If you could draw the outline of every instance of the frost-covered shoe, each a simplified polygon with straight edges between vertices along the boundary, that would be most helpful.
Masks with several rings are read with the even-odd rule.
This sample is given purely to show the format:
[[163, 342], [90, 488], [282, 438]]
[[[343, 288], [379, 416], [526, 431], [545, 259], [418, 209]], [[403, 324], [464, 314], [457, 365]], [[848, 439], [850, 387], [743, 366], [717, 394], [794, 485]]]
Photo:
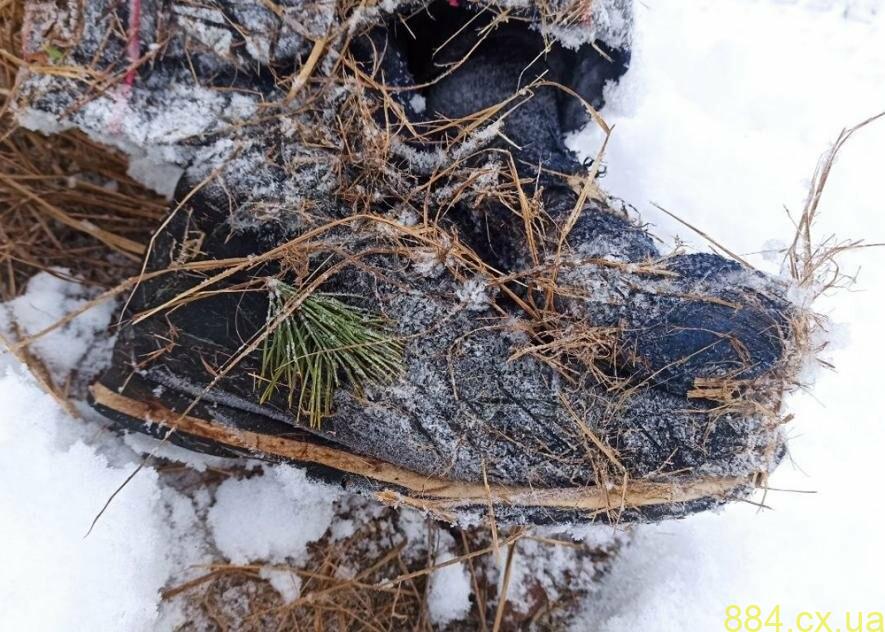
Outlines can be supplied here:
[[[127, 305], [111, 368], [93, 388], [93, 406], [123, 426], [202, 451], [298, 462], [320, 475], [449, 517], [493, 510], [498, 521], [652, 520], [697, 511], [743, 495], [778, 462], [784, 448], [774, 411], [739, 387], [710, 388], [706, 397], [664, 389], [655, 364], [684, 353], [668, 344], [625, 350], [622, 318], [599, 327], [587, 318], [618, 295], [625, 301], [612, 312], [631, 317], [631, 292], [663, 300], [662, 277], [680, 276], [688, 286], [704, 282], [695, 265], [649, 273], [648, 237], [599, 202], [572, 228], [563, 258], [557, 258], [555, 229], [531, 246], [515, 207], [542, 208], [556, 226], [556, 185], [587, 172], [562, 147], [561, 132], [574, 124], [575, 103], [556, 99], [537, 68], [526, 74], [532, 86], [506, 120], [517, 132], [503, 135], [495, 108], [478, 117], [437, 116], [467, 94], [482, 108], [489, 90], [454, 80], [460, 68], [478, 78], [482, 67], [501, 64], [504, 82], [529, 53], [591, 101], [600, 99], [599, 84], [613, 72], [591, 45], [596, 37], [623, 61], [629, 2], [595, 1], [590, 20], [581, 20], [584, 3], [539, 3], [525, 10], [479, 5], [497, 16], [516, 64], [483, 52], [479, 65], [449, 59], [451, 73], [423, 78], [436, 50], [409, 34], [413, 4], [361, 12], [344, 5], [211, 3], [197, 12], [188, 2], [143, 2], [140, 20], [103, 1], [68, 10], [30, 2], [32, 55], [61, 44], [67, 64], [97, 64], [122, 83], [92, 92], [66, 73], [22, 77], [21, 119], [33, 125], [73, 125], [135, 153], [139, 169], [156, 162], [184, 170], [174, 202], [147, 255], [146, 273]], [[533, 28], [579, 49], [554, 49], [546, 62]], [[606, 254], [592, 263], [574, 261], [575, 252], [604, 244]], [[436, 2], [433, 11], [462, 12], [464, 26], [477, 12]], [[553, 309], [540, 303], [544, 279], [553, 279]], [[676, 294], [673, 305], [695, 313], [696, 297]], [[725, 278], [717, 272], [702, 289], [714, 295]], [[549, 221], [529, 216], [532, 227]], [[175, 181], [172, 169], [159, 180]]]
[[[228, 225], [208, 211], [213, 205], [207, 194], [196, 193], [158, 236], [148, 271], [159, 272], [178, 262], [190, 269], [164, 273], [140, 285], [127, 314], [137, 322], [120, 331], [112, 369], [92, 388], [95, 408], [123, 425], [201, 451], [300, 462], [353, 488], [373, 490], [443, 515], [485, 510], [491, 503], [500, 521], [652, 520], [701, 509], [746, 491], [755, 472], [766, 471], [779, 456], [778, 431], [761, 416], [718, 413], [710, 402], [684, 399], [658, 389], [608, 390], [576, 360], [563, 369], [578, 378], [570, 381], [535, 353], [520, 353], [532, 347], [531, 322], [504, 309], [468, 252], [450, 248], [447, 263], [427, 265], [439, 246], [454, 238], [437, 227], [429, 232], [378, 218], [344, 222], [332, 231], [319, 224], [314, 238], [310, 226], [275, 245], [279, 256], [268, 258], [262, 231], [239, 230], [233, 239]], [[310, 280], [322, 281], [305, 300], [338, 301], [338, 309], [365, 316], [362, 343], [383, 347], [374, 368], [341, 348], [307, 340], [308, 334], [286, 338], [289, 362], [322, 353], [358, 368], [333, 392], [330, 409], [313, 418], [312, 390], [302, 399], [302, 382], [290, 383], [263, 364], [261, 337], [286, 308], [269, 304], [281, 294], [292, 306]], [[202, 246], [214, 259], [186, 255], [188, 235], [204, 233]], [[303, 327], [322, 327], [322, 316]], [[328, 310], [330, 328], [340, 326]], [[268, 340], [283, 334], [277, 325]], [[297, 270], [310, 271], [299, 280]]]
[[[711, 392], [713, 384], [730, 386], [783, 379], [792, 317], [784, 284], [719, 255], [705, 254], [662, 257], [649, 235], [600, 201], [586, 203], [562, 182], [562, 174], [584, 174], [584, 169], [564, 143], [564, 134], [573, 128], [578, 100], [557, 86], [569, 85], [594, 106], [602, 104], [604, 79], [616, 78], [619, 64], [570, 60], [567, 53], [552, 45], [543, 56], [543, 37], [516, 24], [487, 28], [496, 18], [472, 19], [468, 30], [458, 12], [448, 7], [437, 19], [430, 46], [437, 53], [420, 76], [428, 83], [426, 103], [431, 115], [454, 121], [513, 102], [491, 116], [519, 173], [529, 176], [520, 184], [525, 200], [518, 209], [497, 201], [466, 210], [463, 222], [475, 249], [491, 254], [490, 262], [522, 279], [526, 288], [546, 288], [546, 309], [570, 316], [571, 326], [605, 330], [611, 341], [605, 350], [609, 371], [638, 383], [655, 385], [681, 396]], [[533, 218], [530, 224], [517, 217], [520, 212]]]

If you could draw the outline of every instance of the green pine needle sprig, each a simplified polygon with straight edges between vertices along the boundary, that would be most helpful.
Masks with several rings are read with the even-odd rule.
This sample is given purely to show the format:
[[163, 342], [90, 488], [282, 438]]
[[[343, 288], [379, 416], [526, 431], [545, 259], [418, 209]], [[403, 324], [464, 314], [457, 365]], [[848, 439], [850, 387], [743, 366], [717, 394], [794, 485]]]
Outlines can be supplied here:
[[261, 403], [267, 402], [280, 388], [287, 390], [289, 407], [295, 409], [298, 421], [307, 416], [311, 427], [319, 428], [323, 419], [331, 414], [334, 393], [344, 382], [361, 395], [365, 384], [390, 384], [403, 370], [403, 344], [386, 330], [383, 318], [359, 307], [346, 304], [331, 294], [316, 293], [309, 296], [288, 316], [279, 319], [299, 296], [299, 290], [278, 280], [271, 288], [267, 320], [269, 326], [275, 322], [274, 330], [265, 338], [260, 373], [265, 386], [261, 396]]

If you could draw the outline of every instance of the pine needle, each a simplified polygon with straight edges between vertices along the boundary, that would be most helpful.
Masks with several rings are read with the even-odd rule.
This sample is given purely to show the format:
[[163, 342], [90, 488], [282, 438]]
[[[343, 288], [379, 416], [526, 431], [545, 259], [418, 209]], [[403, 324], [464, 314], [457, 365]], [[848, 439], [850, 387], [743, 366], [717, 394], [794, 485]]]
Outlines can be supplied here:
[[262, 355], [261, 376], [266, 385], [259, 400], [266, 403], [281, 387], [288, 390], [288, 403], [295, 411], [299, 421], [306, 415], [312, 428], [319, 428], [323, 419], [331, 414], [334, 392], [345, 383], [362, 395], [364, 385], [371, 383], [381, 384], [390, 383], [402, 370], [402, 343], [386, 331], [384, 319], [364, 309], [344, 303], [333, 295], [317, 293], [307, 297], [289, 317], [278, 320], [294, 300], [300, 300], [299, 291], [291, 285], [276, 281], [271, 288], [267, 323], [279, 322], [265, 341]]

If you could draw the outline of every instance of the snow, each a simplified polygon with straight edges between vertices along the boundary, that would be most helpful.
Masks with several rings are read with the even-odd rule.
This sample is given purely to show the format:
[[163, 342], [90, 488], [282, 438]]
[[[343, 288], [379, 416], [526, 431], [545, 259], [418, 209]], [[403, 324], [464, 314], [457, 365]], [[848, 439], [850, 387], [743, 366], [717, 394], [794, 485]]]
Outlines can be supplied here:
[[[523, 539], [518, 542], [512, 559], [510, 581], [507, 592], [508, 600], [516, 612], [527, 613], [531, 601], [529, 592], [540, 588], [549, 600], [554, 603], [566, 592], [578, 585], [591, 586], [600, 570], [592, 558], [571, 556], [569, 546], [556, 546], [530, 539]], [[604, 527], [606, 540], [599, 539], [596, 543], [599, 548], [607, 549], [619, 540], [617, 532], [610, 527]], [[502, 553], [499, 557], [499, 590], [503, 585], [506, 555]]]
[[[465, 617], [469, 612], [471, 605], [470, 599], [472, 588], [469, 574], [463, 562], [457, 562], [444, 567], [433, 573], [430, 578], [427, 605], [431, 621], [435, 624], [442, 626]], [[450, 551], [446, 551], [436, 558], [435, 565], [441, 565], [451, 561], [454, 557]], [[445, 534], [451, 540], [451, 535]]]
[[[3, 629], [55, 630], [69, 629], [72, 619], [84, 630], [151, 630], [158, 615], [159, 593], [174, 571], [207, 561], [194, 502], [161, 483], [157, 471], [147, 467], [136, 476], [89, 531], [104, 504], [141, 460], [101, 426], [70, 417], [8, 353], [0, 356], [0, 514], [0, 539], [3, 543], [0, 595]], [[115, 305], [102, 302], [34, 343], [30, 351], [44, 362], [57, 384], [67, 384], [71, 369], [77, 364], [87, 375], [98, 370], [107, 359], [113, 341], [105, 334]], [[63, 278], [64, 270], [32, 276], [24, 295], [0, 306], [0, 329], [11, 339], [10, 323], [18, 322], [23, 334], [34, 334], [71, 312], [85, 306], [94, 292]]]
[[225, 24], [225, 17], [222, 10], [193, 7], [180, 7], [176, 6], [174, 11], [180, 24], [187, 28], [188, 32], [193, 33], [195, 38], [214, 52], [219, 57], [229, 57], [232, 44], [232, 36], [229, 30], [212, 25], [213, 23], [221, 25]]
[[[543, 30], [554, 37], [566, 47], [576, 49], [583, 44], [599, 39], [613, 48], [621, 48], [629, 43], [635, 2], [631, 0], [596, 0], [590, 4], [583, 20], [577, 25], [566, 25], [558, 24], [546, 26]], [[524, 0], [505, 0], [501, 4], [505, 6], [526, 6]]]
[[216, 502], [209, 511], [208, 522], [217, 547], [231, 562], [241, 564], [264, 559], [281, 560], [289, 558], [296, 562], [302, 559], [308, 543], [320, 538], [329, 526], [334, 515], [333, 504], [336, 494], [332, 487], [308, 481], [302, 469], [283, 465], [271, 469], [267, 475], [243, 480], [227, 479], [216, 492]]
[[281, 596], [286, 604], [293, 602], [299, 597], [302, 583], [301, 578], [295, 573], [288, 569], [263, 566], [259, 572], [260, 577], [267, 580], [271, 585]]
[[[780, 260], [770, 252], [791, 241], [792, 225], [782, 206], [800, 210], [816, 160], [841, 130], [885, 108], [885, 10], [874, 0], [646, 0], [636, 5], [633, 67], [621, 85], [611, 90], [604, 116], [616, 128], [607, 150], [605, 188], [635, 205], [662, 239], [677, 235], [693, 249], [706, 249], [701, 239], [651, 205], [657, 203], [724, 242], [764, 270], [776, 272]], [[311, 482], [297, 467], [265, 465], [263, 476], [225, 479], [215, 491], [186, 496], [164, 483], [158, 470], [148, 465], [134, 477], [85, 536], [104, 503], [141, 461], [137, 453], [161, 448], [143, 436], [120, 441], [95, 422], [72, 419], [7, 355], [0, 362], [0, 599], [3, 629], [55, 630], [62, 629], [143, 630], [172, 628], [173, 615], [160, 612], [159, 590], [191, 576], [220, 555], [235, 563], [262, 562], [261, 574], [289, 603], [300, 595], [300, 578], [287, 568], [304, 559], [309, 545], [332, 527], [332, 538], [348, 538], [356, 527], [354, 521], [335, 521], [336, 488]], [[586, 601], [574, 630], [722, 630], [726, 606], [758, 604], [766, 611], [779, 604], [785, 614], [804, 610], [881, 611], [883, 563], [880, 454], [885, 450], [885, 433], [876, 401], [885, 349], [880, 313], [885, 301], [885, 252], [871, 249], [845, 255], [843, 270], [860, 270], [857, 291], [826, 295], [817, 306], [850, 332], [831, 353], [838, 371], [820, 373], [813, 395], [798, 394], [791, 400], [790, 457], [773, 476], [764, 511], [750, 504], [730, 506], [721, 512], [637, 529], [597, 592]], [[885, 241], [879, 172], [885, 156], [884, 119], [859, 132], [841, 153], [824, 196], [817, 234]], [[113, 304], [96, 307], [33, 346], [61, 384], [75, 364], [97, 369], [108, 340], [97, 336], [111, 321]], [[43, 273], [30, 281], [26, 294], [0, 308], [0, 328], [8, 334], [12, 318], [31, 334], [88, 301], [92, 294], [77, 284]], [[554, 591], [557, 570], [588, 575], [595, 569], [527, 540], [518, 545], [510, 591], [518, 599], [524, 578], [537, 578]], [[429, 615], [438, 624], [459, 618], [470, 606], [470, 576], [460, 562], [432, 574], [428, 595]], [[405, 511], [400, 522], [409, 540], [426, 536], [423, 517]], [[203, 469], [219, 461], [163, 446], [161, 453]], [[590, 129], [571, 141], [594, 156], [600, 140]], [[170, 127], [153, 130], [154, 140], [193, 132], [170, 120]], [[611, 540], [610, 528], [575, 533], [600, 544]], [[451, 559], [452, 552], [442, 546], [436, 563]], [[197, 117], [197, 132], [212, 123]], [[464, 298], [480, 295], [478, 284]]]
[[490, 303], [490, 299], [487, 293], [488, 285], [482, 278], [477, 276], [467, 280], [456, 289], [455, 295], [458, 300], [464, 305], [465, 309], [472, 311], [484, 311]]
[[[817, 158], [835, 139], [839, 131], [885, 109], [885, 7], [869, 22], [843, 17], [849, 2], [790, 2], [770, 0], [694, 0], [688, 4], [674, 0], [655, 0], [638, 4], [633, 57], [628, 75], [603, 113], [615, 130], [607, 151], [605, 189], [637, 206], [659, 236], [676, 234], [700, 244], [691, 232], [650, 205], [651, 201], [708, 231], [740, 254], [759, 251], [769, 238], [790, 239], [792, 226], [781, 205], [799, 212]], [[851, 176], [852, 167], [841, 167], [836, 175], [854, 181], [858, 192], [873, 192], [864, 178], [870, 167]], [[877, 157], [861, 147], [874, 147], [877, 130], [871, 129], [853, 142], [860, 156]], [[586, 137], [576, 140], [592, 158], [598, 149], [597, 128], [590, 126]], [[824, 195], [833, 204], [838, 197], [835, 187]], [[867, 219], [854, 208], [850, 214]], [[745, 38], [752, 32], [752, 46]]]
[[424, 96], [420, 94], [416, 93], [411, 97], [409, 102], [411, 106], [415, 113], [420, 114], [424, 113], [426, 109], [426, 100]]
[[[38, 273], [29, 280], [25, 294], [0, 306], [0, 332], [9, 337], [12, 323], [19, 324], [21, 336], [31, 336], [52, 325], [67, 315], [85, 306], [96, 292], [87, 292], [80, 284], [66, 280], [67, 274], [66, 270], [56, 270], [54, 275], [48, 272]], [[66, 325], [35, 341], [30, 350], [41, 357], [53, 376], [66, 376], [76, 366], [93, 374], [98, 367], [94, 365], [112, 349], [113, 341], [106, 338], [96, 342], [96, 334], [106, 330], [110, 322], [115, 305], [111, 302], [104, 302], [74, 319]], [[3, 361], [0, 357], [0, 367]]]
[[5, 630], [68, 630], [73, 619], [82, 630], [148, 630], [157, 613], [157, 594], [178, 562], [172, 557], [170, 513], [154, 471], [148, 469], [130, 483], [131, 487], [111, 507], [89, 536], [83, 537], [103, 502], [126, 477], [132, 466], [117, 467], [75, 435], [82, 430], [33, 381], [8, 367], [0, 377], [0, 456], [0, 537], [3, 543], [0, 601], [3, 605], [2, 623]]

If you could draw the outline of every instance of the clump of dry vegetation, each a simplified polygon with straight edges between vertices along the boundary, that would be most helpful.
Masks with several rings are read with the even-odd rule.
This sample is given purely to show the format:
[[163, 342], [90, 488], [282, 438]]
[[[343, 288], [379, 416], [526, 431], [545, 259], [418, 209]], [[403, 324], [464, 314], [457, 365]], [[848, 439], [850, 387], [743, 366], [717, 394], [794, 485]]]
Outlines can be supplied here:
[[38, 271], [65, 269], [72, 278], [106, 289], [137, 272], [151, 234], [168, 210], [166, 201], [132, 180], [127, 174], [128, 161], [124, 155], [99, 145], [80, 132], [73, 130], [50, 136], [20, 128], [15, 124], [11, 108], [15, 93], [17, 72], [29, 63], [22, 58], [20, 38], [23, 2], [5, 2], [0, 7], [0, 164], [0, 264], [2, 268], [1, 297], [8, 299], [21, 293], [28, 278]]

